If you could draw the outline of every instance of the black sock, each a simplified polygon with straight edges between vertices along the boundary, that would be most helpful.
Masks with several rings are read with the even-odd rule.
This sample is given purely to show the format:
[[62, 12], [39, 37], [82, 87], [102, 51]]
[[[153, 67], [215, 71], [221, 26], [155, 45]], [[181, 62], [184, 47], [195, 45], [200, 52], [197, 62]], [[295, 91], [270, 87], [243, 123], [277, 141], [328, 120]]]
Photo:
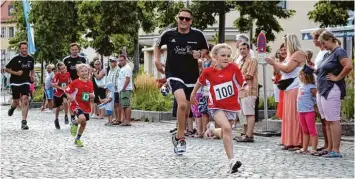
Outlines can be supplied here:
[[75, 120], [75, 115], [71, 115], [71, 119], [74, 120]]
[[22, 120], [22, 124], [27, 124], [27, 121], [26, 120]]
[[65, 117], [67, 117], [67, 114], [65, 114]]

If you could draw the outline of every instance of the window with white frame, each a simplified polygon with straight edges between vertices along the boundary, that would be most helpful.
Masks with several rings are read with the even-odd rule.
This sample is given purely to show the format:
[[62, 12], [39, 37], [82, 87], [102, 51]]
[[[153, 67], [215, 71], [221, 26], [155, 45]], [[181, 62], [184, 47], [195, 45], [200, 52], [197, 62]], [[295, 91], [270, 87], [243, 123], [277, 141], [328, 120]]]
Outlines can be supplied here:
[[276, 5], [284, 9], [286, 9], [286, 2], [287, 4], [286, 0], [282, 0]]
[[10, 38], [14, 37], [15, 33], [14, 31], [14, 27], [9, 27], [8, 32], [8, 37]]
[[2, 38], [6, 38], [6, 27], [1, 27], [1, 33], [0, 37]]

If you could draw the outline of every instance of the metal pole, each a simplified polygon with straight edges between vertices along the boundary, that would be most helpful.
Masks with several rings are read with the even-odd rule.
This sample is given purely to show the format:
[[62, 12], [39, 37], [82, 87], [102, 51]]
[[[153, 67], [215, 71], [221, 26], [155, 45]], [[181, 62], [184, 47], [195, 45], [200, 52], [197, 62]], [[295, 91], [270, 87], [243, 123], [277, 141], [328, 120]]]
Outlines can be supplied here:
[[225, 11], [224, 6], [225, 8], [225, 3], [226, 2], [222, 1], [220, 2], [222, 7], [219, 13], [219, 26], [218, 39], [218, 43], [224, 43], [225, 41]]
[[264, 96], [264, 118], [266, 122], [266, 131], [268, 131], [268, 123], [267, 118], [268, 120], [268, 113], [267, 109], [268, 111], [267, 104], [267, 96], [266, 92], [267, 94], [266, 81], [266, 64], [263, 64], [263, 80]]

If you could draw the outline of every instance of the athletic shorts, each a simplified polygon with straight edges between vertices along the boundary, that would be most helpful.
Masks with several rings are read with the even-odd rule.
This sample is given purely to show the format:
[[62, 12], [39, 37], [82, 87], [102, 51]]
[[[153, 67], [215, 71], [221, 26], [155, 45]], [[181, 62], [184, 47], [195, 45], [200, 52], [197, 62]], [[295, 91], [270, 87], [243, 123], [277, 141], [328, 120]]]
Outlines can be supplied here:
[[28, 96], [29, 94], [30, 89], [30, 85], [26, 84], [19, 86], [11, 86], [12, 94], [12, 98], [15, 99], [20, 99], [21, 94], [22, 95], [24, 95]]
[[55, 108], [59, 107], [63, 105], [64, 98], [67, 99], [66, 95], [64, 93], [63, 95], [59, 97], [55, 96], [54, 97], [54, 108]]
[[190, 97], [193, 90], [193, 87], [187, 87], [186, 85], [179, 81], [173, 80], [169, 80], [169, 87], [171, 88], [173, 95], [175, 91], [179, 89], [183, 89], [185, 94], [186, 99], [189, 101], [190, 101]]
[[237, 112], [229, 111], [221, 109], [210, 109], [212, 117], [214, 118], [215, 114], [220, 111], [224, 112], [224, 113], [226, 116], [228, 120], [235, 120], [237, 115]]
[[86, 121], [89, 121], [90, 119], [89, 113], [86, 113], [81, 109], [77, 107], [78, 108], [72, 109], [71, 110], [73, 111], [74, 115], [75, 115], [79, 118], [80, 115], [84, 115], [86, 119]]

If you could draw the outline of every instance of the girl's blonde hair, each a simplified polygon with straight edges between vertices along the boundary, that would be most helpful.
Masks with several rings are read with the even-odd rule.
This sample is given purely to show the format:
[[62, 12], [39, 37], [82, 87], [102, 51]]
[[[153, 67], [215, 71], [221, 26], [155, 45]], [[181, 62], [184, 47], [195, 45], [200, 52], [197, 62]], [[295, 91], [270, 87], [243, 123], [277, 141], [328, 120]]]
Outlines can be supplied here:
[[320, 35], [318, 39], [320, 42], [324, 42], [326, 41], [331, 40], [333, 41], [331, 42], [338, 43], [339, 47], [341, 45], [341, 41], [337, 38], [336, 38], [332, 32], [326, 30], [324, 31], [320, 34]]
[[298, 38], [295, 34], [289, 33], [291, 34], [287, 34], [284, 38], [285, 38], [286, 49], [288, 54], [291, 55], [295, 52], [298, 51], [302, 51], [302, 48], [300, 42]]
[[89, 65], [85, 64], [77, 64], [76, 66], [76, 70], [79, 71], [83, 68], [85, 67], [89, 69], [90, 69]]
[[232, 53], [232, 48], [227, 44], [225, 43], [221, 43], [223, 44], [218, 44], [213, 47], [210, 53], [211, 53], [212, 58], [215, 58], [220, 50], [221, 49], [229, 49]]

